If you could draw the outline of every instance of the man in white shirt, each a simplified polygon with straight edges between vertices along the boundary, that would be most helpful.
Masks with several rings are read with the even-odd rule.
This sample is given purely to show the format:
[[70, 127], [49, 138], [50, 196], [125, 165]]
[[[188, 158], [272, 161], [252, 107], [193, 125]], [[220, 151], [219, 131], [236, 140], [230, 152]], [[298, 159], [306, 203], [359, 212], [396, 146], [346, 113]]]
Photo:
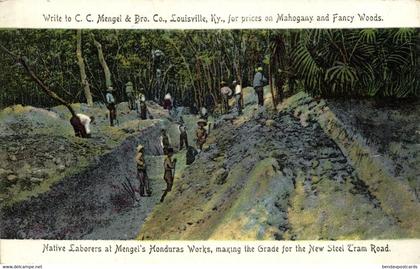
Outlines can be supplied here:
[[108, 104], [115, 104], [115, 99], [113, 95], [112, 94], [113, 88], [111, 87], [110, 86], [107, 90], [106, 99]]
[[235, 88], [234, 87], [234, 91], [235, 99], [238, 111], [238, 115], [241, 115], [242, 113], [242, 87], [240, 83], [241, 82], [234, 81], [233, 84]]
[[182, 150], [185, 144], [185, 146], [187, 150], [189, 145], [188, 142], [188, 137], [186, 127], [184, 123], [182, 116], [181, 115], [179, 125], [180, 139], [180, 150]]
[[200, 112], [200, 118], [206, 120], [207, 122], [208, 118], [208, 111], [205, 107], [201, 107]]
[[90, 124], [94, 122], [95, 118], [92, 116], [90, 117], [84, 114], [80, 113], [78, 113], [77, 116], [82, 124], [84, 126], [87, 137], [90, 138], [91, 136]]
[[166, 109], [170, 111], [171, 110], [173, 106], [173, 102], [172, 97], [170, 93], [167, 93], [164, 98], [163, 105], [164, 109]]
[[107, 90], [106, 99], [107, 103], [107, 107], [109, 111], [110, 125], [113, 126], [114, 126], [114, 119], [116, 122], [116, 108], [115, 99], [112, 93], [113, 89], [114, 88], [110, 87]]

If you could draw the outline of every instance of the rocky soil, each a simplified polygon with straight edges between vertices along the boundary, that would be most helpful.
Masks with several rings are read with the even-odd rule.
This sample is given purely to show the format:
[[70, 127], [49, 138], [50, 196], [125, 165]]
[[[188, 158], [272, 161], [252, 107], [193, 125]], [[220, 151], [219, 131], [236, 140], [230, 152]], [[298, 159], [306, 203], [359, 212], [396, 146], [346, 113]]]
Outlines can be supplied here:
[[[237, 117], [235, 113], [222, 117], [212, 135], [210, 146], [201, 154], [200, 159], [188, 168], [175, 184], [176, 188], [164, 204], [157, 206], [145, 223], [139, 234], [138, 239], [200, 239], [245, 239], [249, 240], [262, 239], [278, 240], [285, 239], [327, 239], [331, 240], [342, 239], [393, 238], [409, 237], [413, 234], [400, 225], [401, 220], [382, 207], [382, 201], [378, 199], [353, 166], [352, 161], [342, 149], [325, 132], [317, 120], [323, 110], [329, 110], [324, 100], [316, 101], [301, 94], [292, 104], [282, 106], [279, 113], [269, 113], [250, 104], [243, 116]], [[414, 233], [419, 236], [418, 229]]]
[[[162, 150], [160, 146], [160, 129], [166, 128], [175, 147], [178, 147], [176, 121], [157, 105], [149, 102], [149, 108], [154, 119], [139, 121], [135, 112], [129, 110], [124, 102], [118, 105], [119, 123], [116, 127], [108, 127], [105, 107], [97, 105], [91, 108], [81, 105], [74, 105], [78, 110], [96, 117], [91, 139], [82, 139], [74, 137], [70, 124], [66, 120], [68, 114], [63, 107], [56, 107], [49, 111], [37, 108], [16, 106], [2, 111], [0, 125], [2, 142], [0, 146], [1, 211], [2, 223], [0, 230], [2, 238], [89, 239], [123, 239], [134, 238], [142, 222], [158, 201], [165, 186], [162, 176]], [[144, 145], [150, 167], [149, 174], [155, 195], [150, 198], [143, 198], [138, 202], [134, 202], [124, 190], [121, 183], [129, 179], [137, 191], [139, 187], [134, 162], [135, 147], [140, 143]], [[185, 115], [191, 137], [196, 116]], [[178, 158], [183, 159], [184, 151]]]
[[[164, 203], [157, 203], [165, 186], [162, 177], [162, 151], [159, 145], [160, 128], [167, 128], [174, 146], [178, 148], [177, 118], [182, 114], [186, 123], [191, 145], [197, 117], [181, 109], [171, 117], [157, 105], [149, 103], [154, 120], [139, 121], [135, 113], [129, 111], [124, 103], [119, 105], [119, 126], [107, 127], [106, 110], [100, 103], [92, 108], [77, 104], [77, 111], [98, 115], [92, 139], [74, 138], [64, 107], [58, 107], [47, 110], [17, 106], [3, 110], [0, 114], [0, 136], [4, 143], [0, 143], [0, 191], [2, 224], [0, 230], [2, 238], [87, 239], [223, 239], [267, 239], [274, 240], [419, 238], [420, 232], [417, 224], [420, 216], [419, 189], [419, 103], [396, 107], [378, 107], [374, 104], [360, 101], [315, 100], [302, 93], [288, 98], [274, 112], [268, 87], [265, 89], [267, 109], [258, 108], [252, 89], [246, 88], [244, 100], [246, 107], [240, 117], [234, 109], [213, 121], [208, 142], [193, 164], [185, 166], [185, 149], [175, 154], [178, 161], [173, 191], [166, 198]], [[133, 157], [137, 143], [145, 144], [153, 195], [135, 202], [123, 191], [121, 183], [128, 179], [138, 188]]]

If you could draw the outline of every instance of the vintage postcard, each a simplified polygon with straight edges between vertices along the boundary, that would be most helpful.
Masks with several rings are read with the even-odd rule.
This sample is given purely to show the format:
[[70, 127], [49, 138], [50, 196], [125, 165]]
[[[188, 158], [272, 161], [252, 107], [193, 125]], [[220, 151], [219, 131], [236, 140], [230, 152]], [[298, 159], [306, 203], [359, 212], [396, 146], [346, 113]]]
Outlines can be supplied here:
[[55, 268], [100, 266], [110, 268], [116, 264], [185, 267], [233, 264], [247, 267], [284, 265], [311, 268], [355, 268], [418, 268], [420, 264], [420, 32], [419, 1], [413, 1], [221, 1], [60, 1], [2, 0], [0, 5], [0, 262], [3, 268]]

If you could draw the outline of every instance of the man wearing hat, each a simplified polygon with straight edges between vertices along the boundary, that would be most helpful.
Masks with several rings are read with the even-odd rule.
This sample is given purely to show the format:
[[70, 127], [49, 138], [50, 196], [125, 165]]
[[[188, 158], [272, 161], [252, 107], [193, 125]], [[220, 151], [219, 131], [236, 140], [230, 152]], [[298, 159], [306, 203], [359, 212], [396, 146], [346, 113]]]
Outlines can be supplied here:
[[167, 185], [167, 186], [159, 202], [163, 202], [165, 197], [167, 193], [171, 191], [173, 184], [175, 169], [176, 162], [176, 158], [172, 159], [172, 158], [174, 151], [171, 147], [167, 149], [166, 155], [164, 161], [164, 179]]
[[203, 146], [206, 141], [208, 135], [206, 130], [205, 127], [207, 124], [207, 122], [203, 119], [199, 119], [197, 122], [198, 127], [196, 131], [196, 142], [197, 148], [199, 148], [201, 152]]
[[135, 108], [135, 100], [133, 84], [131, 81], [128, 81], [126, 84], [126, 89], [125, 87], [126, 94], [128, 98], [128, 105], [130, 110], [134, 110]]
[[107, 107], [109, 111], [109, 115], [110, 123], [111, 126], [114, 126], [114, 120], [116, 120], [116, 104], [115, 99], [112, 93], [115, 90], [111, 87], [110, 86], [107, 90], [106, 99], [107, 103]]
[[264, 94], [263, 87], [266, 82], [267, 84], [267, 80], [262, 73], [263, 69], [262, 67], [259, 67], [255, 70], [257, 71], [255, 75], [254, 76], [253, 82], [253, 86], [258, 98], [258, 104], [259, 106], [263, 106], [264, 104]]
[[222, 98], [223, 106], [223, 112], [226, 113], [228, 112], [229, 108], [229, 98], [232, 94], [232, 90], [227, 86], [226, 82], [222, 81], [221, 84], [221, 88], [220, 90]]
[[147, 196], [151, 196], [151, 191], [150, 186], [149, 179], [146, 172], [146, 166], [144, 156], [144, 149], [143, 145], [139, 144], [137, 147], [137, 153], [135, 159], [137, 166], [137, 172], [140, 184], [140, 196], [145, 196], [145, 191]]

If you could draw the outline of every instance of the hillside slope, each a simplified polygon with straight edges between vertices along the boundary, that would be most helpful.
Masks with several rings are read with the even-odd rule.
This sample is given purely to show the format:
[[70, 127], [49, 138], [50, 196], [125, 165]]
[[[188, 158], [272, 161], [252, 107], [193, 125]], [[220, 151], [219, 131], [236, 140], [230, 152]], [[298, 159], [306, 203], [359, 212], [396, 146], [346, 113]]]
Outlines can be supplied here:
[[[406, 179], [398, 179], [385, 172], [387, 164], [379, 161], [371, 162], [374, 155], [368, 144], [360, 144], [363, 140], [355, 134], [347, 136], [346, 128], [329, 108], [324, 100], [317, 101], [302, 93], [290, 98], [280, 105], [278, 114], [257, 109], [255, 104], [250, 100], [243, 116], [237, 117], [234, 112], [224, 116], [210, 136], [209, 145], [196, 162], [185, 170], [175, 181], [175, 188], [162, 205], [157, 205], [145, 222], [137, 238], [141, 240], [166, 239], [198, 240], [215, 239], [253, 240], [258, 239], [331, 239], [355, 239], [418, 238], [420, 234], [418, 223], [420, 215], [420, 205], [413, 183]], [[417, 166], [413, 173], [419, 173]]]

